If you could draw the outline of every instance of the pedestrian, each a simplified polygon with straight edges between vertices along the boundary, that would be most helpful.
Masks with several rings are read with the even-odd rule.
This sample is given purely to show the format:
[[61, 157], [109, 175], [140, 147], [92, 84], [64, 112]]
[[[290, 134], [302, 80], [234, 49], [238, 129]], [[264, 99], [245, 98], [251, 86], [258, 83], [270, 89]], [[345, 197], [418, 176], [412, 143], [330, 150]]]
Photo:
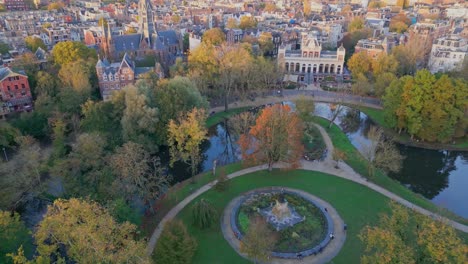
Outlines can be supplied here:
[[343, 228], [345, 232], [346, 230], [347, 232], [347, 225], [345, 223]]
[[325, 206], [324, 211], [327, 212], [328, 212], [327, 208]]

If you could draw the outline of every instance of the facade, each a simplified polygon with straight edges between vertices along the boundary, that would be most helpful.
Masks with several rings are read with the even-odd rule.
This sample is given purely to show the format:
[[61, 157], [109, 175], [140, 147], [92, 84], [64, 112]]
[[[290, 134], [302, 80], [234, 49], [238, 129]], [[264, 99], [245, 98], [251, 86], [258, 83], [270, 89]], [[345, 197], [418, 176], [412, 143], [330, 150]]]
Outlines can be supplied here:
[[363, 39], [359, 40], [355, 47], [355, 53], [359, 52], [364, 51], [369, 55], [374, 58], [375, 58], [380, 54], [382, 53], [389, 54], [392, 48], [398, 44], [397, 40], [394, 38], [390, 37], [385, 37], [379, 39], [375, 38]]
[[428, 57], [431, 51], [432, 43], [437, 39], [446, 35], [450, 32], [451, 27], [449, 21], [440, 21], [430, 22], [417, 23], [411, 26], [409, 31], [410, 35], [410, 40], [413, 40], [420, 44], [420, 46], [423, 50], [426, 61], [427, 62]]
[[0, 115], [3, 116], [11, 112], [15, 112], [32, 111], [32, 98], [29, 84], [27, 75], [25, 74], [12, 71], [10, 68], [2, 67], [4, 68], [0, 68]]
[[149, 72], [155, 69], [152, 67], [135, 67], [134, 61], [131, 60], [129, 56], [126, 53], [123, 57], [121, 62], [111, 63], [106, 59], [103, 60], [99, 59], [96, 65], [96, 69], [100, 91], [102, 97], [104, 101], [108, 100], [111, 98], [113, 91], [120, 90], [124, 87], [130, 84], [133, 84], [140, 75]]
[[323, 51], [321, 43], [313, 36], [306, 33], [302, 33], [301, 45], [300, 49], [294, 50], [291, 45], [287, 45], [280, 48], [278, 54], [278, 65], [283, 69], [286, 74], [298, 75], [299, 81], [307, 83], [317, 82], [322, 80], [331, 78], [337, 80], [342, 80], [343, 76], [345, 54], [345, 50], [343, 46], [341, 46], [335, 51]]
[[444, 37], [437, 39], [434, 43], [432, 47], [428, 65], [429, 70], [433, 73], [450, 71], [460, 69], [466, 59], [468, 59], [468, 40], [459, 36], [452, 36]]
[[5, 8], [9, 11], [24, 11], [29, 10], [29, 6], [27, 1], [23, 0], [4, 0]]

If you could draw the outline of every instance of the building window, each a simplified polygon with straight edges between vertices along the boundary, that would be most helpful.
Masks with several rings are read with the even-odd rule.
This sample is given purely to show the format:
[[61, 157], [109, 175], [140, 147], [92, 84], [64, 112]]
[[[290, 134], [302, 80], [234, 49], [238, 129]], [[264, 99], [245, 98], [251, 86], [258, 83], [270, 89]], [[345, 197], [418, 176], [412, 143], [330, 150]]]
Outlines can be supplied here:
[[25, 89], [25, 86], [23, 82], [21, 85], [22, 89]]
[[18, 85], [15, 85], [15, 90], [18, 90]]

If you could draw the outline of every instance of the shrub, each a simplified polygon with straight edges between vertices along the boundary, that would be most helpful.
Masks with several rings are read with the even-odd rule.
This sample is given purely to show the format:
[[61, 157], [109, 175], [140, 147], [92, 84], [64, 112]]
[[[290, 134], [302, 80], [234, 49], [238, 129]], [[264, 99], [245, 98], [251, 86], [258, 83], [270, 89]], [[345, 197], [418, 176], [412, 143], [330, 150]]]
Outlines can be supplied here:
[[224, 168], [222, 168], [219, 175], [218, 180], [214, 188], [218, 191], [222, 192], [227, 190], [229, 186], [229, 180], [225, 172]]
[[157, 264], [187, 264], [192, 263], [192, 259], [197, 247], [197, 243], [195, 239], [189, 235], [185, 226], [181, 221], [175, 220], [166, 224], [156, 246], [153, 258]]
[[192, 208], [192, 213], [193, 221], [194, 225], [202, 229], [204, 229], [209, 227], [216, 221], [218, 217], [218, 213], [216, 209], [208, 200], [202, 199], [201, 200], [195, 203]]

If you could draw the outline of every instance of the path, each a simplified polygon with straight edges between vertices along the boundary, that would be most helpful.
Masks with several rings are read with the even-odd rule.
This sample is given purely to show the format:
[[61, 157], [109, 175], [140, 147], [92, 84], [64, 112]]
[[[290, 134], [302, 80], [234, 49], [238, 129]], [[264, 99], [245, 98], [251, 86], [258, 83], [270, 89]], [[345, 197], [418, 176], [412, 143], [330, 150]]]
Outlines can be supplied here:
[[[335, 168], [336, 163], [331, 158], [334, 148], [331, 139], [324, 129], [320, 126], [316, 125], [320, 132], [328, 149], [326, 158], [322, 161], [301, 161], [301, 169], [313, 171], [317, 171], [329, 174], [356, 182], [369, 188], [399, 203], [424, 215], [429, 216], [435, 219], [440, 219], [454, 228], [463, 232], [468, 233], [468, 226], [454, 221], [432, 212], [410, 202], [387, 190], [369, 181], [357, 173], [349, 166], [345, 162], [340, 162], [339, 168]], [[147, 253], [151, 255], [165, 223], [171, 220], [189, 203], [197, 197], [210, 189], [216, 184], [216, 180], [203, 186], [187, 197], [168, 212], [155, 229], [149, 241], [147, 248]], [[267, 165], [261, 165], [253, 167], [247, 168], [228, 175], [229, 180], [243, 175], [267, 169]], [[282, 166], [278, 164], [274, 167], [278, 168]]]
[[[315, 255], [308, 256], [301, 259], [291, 259], [273, 258], [268, 261], [268, 263], [275, 264], [297, 264], [302, 263], [315, 264], [328, 263], [339, 253], [346, 239], [346, 231], [343, 230], [344, 222], [332, 205], [321, 199], [307, 192], [296, 189], [286, 188], [280, 188], [282, 189], [292, 191], [298, 193], [304, 197], [307, 197], [313, 200], [315, 204], [323, 208], [327, 208], [327, 212], [333, 221], [333, 233], [335, 237], [322, 251], [322, 252]], [[236, 238], [230, 223], [232, 211], [234, 206], [244, 195], [248, 195], [251, 191], [234, 198], [226, 207], [223, 214], [222, 223], [222, 228], [223, 236], [232, 247], [242, 256], [247, 259], [249, 258], [240, 252], [240, 240]], [[257, 191], [263, 189], [272, 189], [269, 187], [252, 190], [253, 191]]]
[[[254, 101], [246, 100], [238, 102], [234, 102], [229, 104], [230, 108], [246, 107], [250, 107], [286, 101], [293, 101], [297, 100], [301, 96], [307, 96], [315, 101], [323, 102], [336, 103], [350, 104], [363, 106], [378, 109], [382, 109], [381, 102], [379, 99], [369, 97], [365, 97], [350, 95], [342, 93], [331, 92], [318, 90], [282, 90], [282, 96], [278, 96], [278, 94], [274, 94], [272, 91], [272, 95], [264, 97], [256, 97]], [[219, 106], [210, 109], [210, 112], [217, 112], [224, 111], [224, 106]]]

